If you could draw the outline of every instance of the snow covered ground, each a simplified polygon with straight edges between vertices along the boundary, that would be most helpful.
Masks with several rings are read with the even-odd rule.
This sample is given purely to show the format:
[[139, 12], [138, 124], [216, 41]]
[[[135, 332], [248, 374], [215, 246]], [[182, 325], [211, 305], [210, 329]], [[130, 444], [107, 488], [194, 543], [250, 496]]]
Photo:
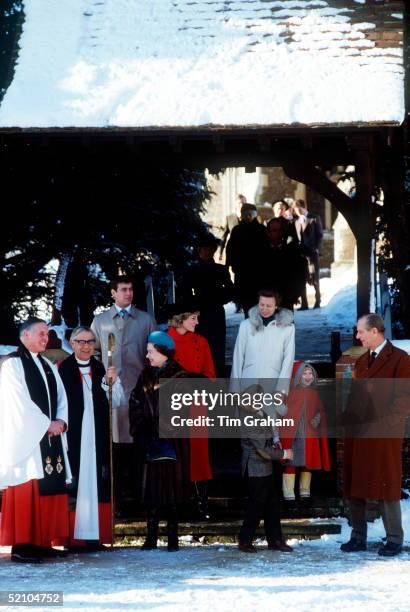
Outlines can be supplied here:
[[168, 553], [165, 548], [145, 553], [136, 548], [115, 548], [113, 552], [98, 553], [86, 556], [74, 555], [68, 558], [38, 566], [12, 565], [6, 554], [6, 549], [0, 549], [0, 590], [63, 590], [65, 609], [90, 611], [99, 610], [152, 610], [221, 612], [226, 611], [318, 611], [405, 612], [409, 611], [410, 574], [410, 500], [402, 502], [404, 527], [408, 545], [402, 555], [393, 559], [383, 559], [376, 554], [384, 534], [380, 519], [369, 526], [369, 547], [367, 552], [347, 555], [338, 550], [341, 542], [348, 540], [350, 531], [345, 519], [339, 519], [343, 526], [341, 536], [325, 536], [316, 541], [289, 541], [296, 548], [292, 554], [268, 551], [262, 544], [257, 555], [241, 554], [233, 544], [195, 545], [186, 544], [178, 553]]

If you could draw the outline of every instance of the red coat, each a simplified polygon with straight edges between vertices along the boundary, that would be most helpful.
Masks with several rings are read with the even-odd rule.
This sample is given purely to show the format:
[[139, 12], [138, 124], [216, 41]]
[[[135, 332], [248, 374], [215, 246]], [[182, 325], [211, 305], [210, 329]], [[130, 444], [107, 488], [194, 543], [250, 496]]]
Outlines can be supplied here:
[[185, 371], [193, 373], [200, 374], [209, 378], [215, 378], [215, 371], [212, 357], [208, 342], [204, 337], [196, 333], [187, 332], [183, 335], [179, 334], [174, 327], [170, 327], [167, 333], [175, 340], [175, 354], [174, 358], [181, 366]]
[[[175, 354], [174, 358], [181, 366], [185, 371], [193, 373], [200, 374], [209, 378], [215, 378], [215, 371], [212, 357], [208, 342], [204, 337], [198, 334], [190, 332], [180, 335], [174, 327], [169, 327], [168, 334], [175, 340]], [[201, 428], [201, 438], [190, 437], [190, 477], [192, 481], [210, 480], [212, 477], [212, 472], [209, 457], [208, 438], [203, 436], [203, 428]], [[203, 407], [192, 407], [190, 416], [207, 416], [207, 409]], [[190, 431], [193, 434], [195, 430]]]
[[[327, 425], [326, 416], [321, 399], [317, 391], [314, 387], [306, 387], [298, 386], [291, 390], [287, 400], [288, 412], [284, 418], [293, 419], [294, 423], [293, 427], [288, 427], [284, 428], [282, 433], [287, 438], [281, 438], [282, 445], [285, 450], [291, 448], [297, 431], [300, 419], [303, 413], [303, 406], [305, 405], [305, 467], [310, 470], [323, 470], [330, 471], [331, 467], [327, 437]], [[320, 415], [320, 422], [317, 428], [313, 427], [311, 420], [319, 413]]]
[[[352, 391], [348, 405], [343, 415], [345, 424], [357, 424], [356, 436], [345, 440], [344, 461], [344, 497], [349, 498], [357, 498], [379, 500], [399, 500], [401, 495], [402, 461], [402, 444], [405, 428], [405, 420], [410, 411], [408, 386], [410, 377], [410, 357], [403, 351], [394, 347], [389, 341], [369, 368], [369, 351], [361, 356], [356, 362], [352, 378], [361, 379], [386, 379], [373, 385], [373, 393], [368, 393], [369, 385]], [[384, 431], [389, 432], [391, 437], [386, 439], [379, 435]], [[397, 385], [392, 381], [390, 385], [387, 379], [402, 379]], [[364, 434], [368, 437], [360, 437], [360, 427]]]

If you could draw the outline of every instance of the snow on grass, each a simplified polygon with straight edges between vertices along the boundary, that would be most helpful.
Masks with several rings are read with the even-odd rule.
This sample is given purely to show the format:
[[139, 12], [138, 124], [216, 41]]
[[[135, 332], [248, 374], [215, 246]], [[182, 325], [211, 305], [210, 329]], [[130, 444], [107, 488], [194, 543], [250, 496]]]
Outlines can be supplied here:
[[376, 26], [372, 23], [352, 23], [354, 8], [334, 8], [323, 0], [228, 2], [223, 1], [127, 0], [24, 0], [25, 18], [14, 79], [0, 107], [0, 126], [42, 127], [65, 126], [126, 127], [273, 124], [318, 124], [384, 121], [401, 122], [404, 116], [402, 49], [379, 49], [365, 35]]

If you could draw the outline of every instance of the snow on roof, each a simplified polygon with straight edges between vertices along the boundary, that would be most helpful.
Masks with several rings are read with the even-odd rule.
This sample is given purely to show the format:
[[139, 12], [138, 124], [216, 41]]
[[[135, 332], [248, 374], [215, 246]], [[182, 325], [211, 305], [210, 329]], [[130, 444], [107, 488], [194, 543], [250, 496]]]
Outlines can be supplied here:
[[[0, 127], [179, 127], [192, 127], [212, 124], [237, 126], [256, 125], [400, 123], [404, 116], [404, 78], [402, 48], [403, 17], [397, 8], [401, 3], [378, 2], [327, 0], [57, 0], [24, 0], [25, 19], [14, 79], [0, 107]], [[382, 30], [385, 19], [391, 24], [387, 33]]]

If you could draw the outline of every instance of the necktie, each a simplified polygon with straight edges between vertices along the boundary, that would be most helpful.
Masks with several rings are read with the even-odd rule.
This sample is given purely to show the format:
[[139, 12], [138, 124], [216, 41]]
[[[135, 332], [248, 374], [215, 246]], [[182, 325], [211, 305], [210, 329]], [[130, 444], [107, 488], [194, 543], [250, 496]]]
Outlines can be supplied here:
[[375, 360], [377, 356], [377, 353], [374, 351], [373, 350], [370, 354], [369, 361], [369, 367], [371, 367], [371, 366]]
[[120, 316], [124, 319], [126, 316], [128, 314], [126, 309], [121, 309], [119, 315], [120, 313]]

